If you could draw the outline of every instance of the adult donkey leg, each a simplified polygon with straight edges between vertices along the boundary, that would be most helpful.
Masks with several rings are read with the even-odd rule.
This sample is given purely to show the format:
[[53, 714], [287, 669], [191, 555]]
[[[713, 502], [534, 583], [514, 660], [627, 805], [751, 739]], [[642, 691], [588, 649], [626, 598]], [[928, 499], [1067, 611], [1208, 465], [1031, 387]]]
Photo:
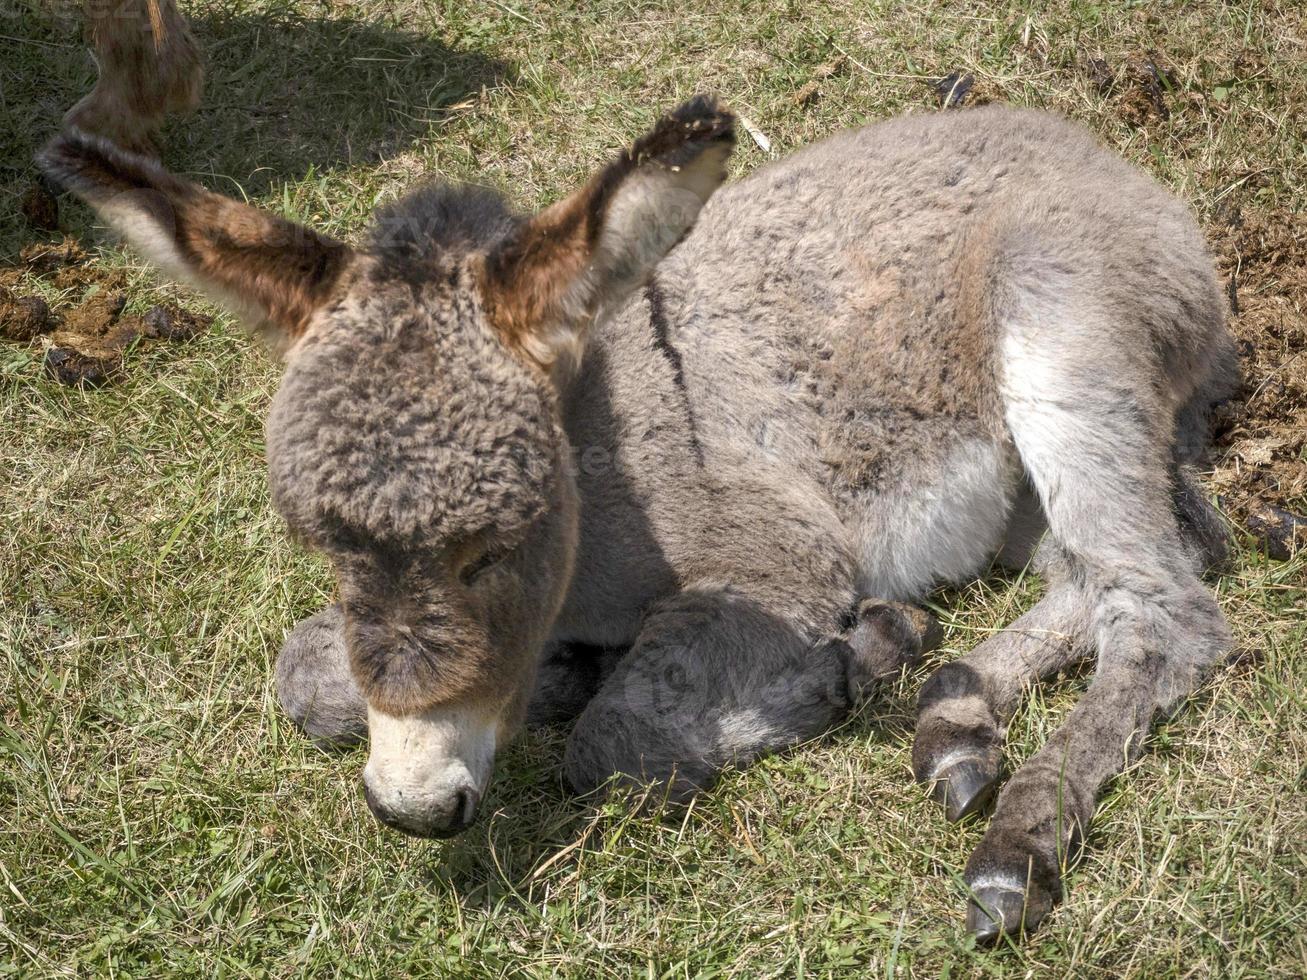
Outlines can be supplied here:
[[1170, 469], [1171, 418], [1151, 399], [1155, 390], [1126, 357], [1116, 362], [1102, 346], [1077, 350], [1081, 335], [1072, 327], [1060, 332], [1052, 315], [1038, 331], [1014, 324], [1005, 348], [1007, 424], [1046, 512], [1051, 533], [1068, 558], [1098, 655], [1098, 671], [1089, 689], [1060, 731], [1012, 777], [999, 796], [992, 824], [970, 859], [964, 876], [972, 892], [967, 925], [983, 940], [1034, 927], [1062, 895], [1062, 872], [1085, 836], [1099, 789], [1137, 754], [1154, 719], [1178, 706], [1230, 646], [1230, 631], [1214, 599], [1198, 579], [1192, 552], [1183, 542], [1174, 509]]
[[153, 138], [169, 113], [193, 110], [200, 100], [203, 74], [200, 58], [188, 24], [176, 8], [175, 0], [84, 0], [87, 29], [100, 73], [94, 89], [67, 113], [64, 123], [106, 137], [125, 149], [157, 156]]

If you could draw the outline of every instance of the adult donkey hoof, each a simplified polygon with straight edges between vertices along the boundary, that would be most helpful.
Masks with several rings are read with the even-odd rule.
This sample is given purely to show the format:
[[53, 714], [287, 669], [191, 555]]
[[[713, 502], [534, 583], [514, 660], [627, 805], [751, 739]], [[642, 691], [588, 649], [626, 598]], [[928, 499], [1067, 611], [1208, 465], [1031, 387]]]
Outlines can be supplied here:
[[993, 798], [998, 787], [1000, 774], [998, 767], [990, 765], [977, 757], [965, 757], [943, 767], [933, 776], [930, 789], [931, 797], [944, 808], [946, 819], [954, 823], [984, 810]]
[[1018, 887], [997, 883], [974, 886], [966, 915], [966, 929], [976, 937], [977, 945], [992, 945], [1005, 935], [1016, 937], [1033, 932], [1052, 908], [1052, 899], [1041, 887], [1032, 882], [1025, 891]]

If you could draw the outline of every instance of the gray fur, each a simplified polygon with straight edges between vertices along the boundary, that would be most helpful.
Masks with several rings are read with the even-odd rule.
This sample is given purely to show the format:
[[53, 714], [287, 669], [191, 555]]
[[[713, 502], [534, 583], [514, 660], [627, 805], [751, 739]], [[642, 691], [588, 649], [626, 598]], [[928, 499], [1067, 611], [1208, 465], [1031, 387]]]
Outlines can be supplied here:
[[284, 711], [303, 731], [324, 747], [347, 747], [360, 743], [367, 735], [366, 702], [352, 679], [345, 642], [343, 616], [338, 605], [332, 605], [299, 623], [288, 636], [277, 659], [276, 680], [278, 699]]
[[[333, 604], [297, 624], [285, 640], [277, 660], [275, 678], [279, 704], [297, 726], [325, 748], [349, 747], [360, 743], [367, 735], [367, 703], [352, 677], [345, 632], [344, 614], [339, 604]], [[573, 722], [627, 651], [620, 649], [590, 648], [574, 645], [555, 645], [543, 654], [537, 673], [536, 687], [527, 711], [527, 727], [543, 727]]]
[[[1040, 537], [1048, 595], [1028, 614], [926, 686], [914, 762], [920, 779], [939, 781], [941, 760], [967, 758], [971, 778], [994, 785], [1004, 723], [1023, 686], [1093, 651], [1099, 673], [1065, 727], [1008, 784], [966, 874], [977, 895], [972, 927], [983, 936], [1019, 928], [1010, 897], [1031, 927], [1061, 893], [1061, 869], [1104, 781], [1123, 768], [1157, 715], [1175, 708], [1230, 646], [1228, 627], [1195, 567], [1220, 549], [1219, 524], [1182, 472], [1200, 449], [1206, 408], [1234, 387], [1235, 357], [1210, 256], [1187, 209], [1144, 174], [1104, 150], [1082, 129], [1045, 112], [992, 108], [901, 118], [836, 136], [771, 165], [709, 198], [692, 230], [658, 263], [671, 232], [638, 230], [662, 214], [678, 234], [709, 180], [684, 153], [660, 171], [637, 154], [604, 172], [620, 222], [598, 206], [547, 211], [557, 228], [578, 213], [602, 225], [586, 239], [623, 258], [620, 275], [594, 263], [562, 301], [548, 305], [547, 277], [499, 277], [538, 285], [514, 309], [551, 309], [548, 338], [527, 338], [526, 350], [585, 349], [578, 368], [562, 357], [535, 373], [496, 339], [474, 271], [521, 227], [494, 209], [440, 244], [446, 211], [422, 239], [360, 255], [296, 348], [268, 425], [274, 499], [293, 526], [337, 561], [352, 674], [369, 699], [408, 710], [462, 697], [512, 704], [502, 717], [520, 719], [545, 642], [629, 649], [581, 713], [569, 740], [564, 772], [577, 789], [651, 780], [676, 799], [708, 786], [721, 768], [818, 735], [838, 721], [875, 671], [842, 636], [861, 597], [914, 601], [935, 586], [1029, 559]], [[459, 587], [464, 541], [487, 539], [509, 549], [483, 585]], [[508, 254], [539, 257], [556, 243], [545, 237]], [[418, 198], [390, 214], [424, 215]], [[644, 292], [624, 293], [657, 265]], [[602, 311], [590, 326], [580, 307]]]

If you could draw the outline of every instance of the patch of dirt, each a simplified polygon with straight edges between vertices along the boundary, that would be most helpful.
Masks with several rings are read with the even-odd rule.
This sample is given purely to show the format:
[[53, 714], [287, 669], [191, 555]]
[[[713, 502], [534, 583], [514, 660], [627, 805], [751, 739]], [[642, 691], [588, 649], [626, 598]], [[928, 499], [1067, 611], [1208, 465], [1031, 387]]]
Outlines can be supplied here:
[[1243, 387], [1240, 397], [1219, 409], [1217, 420], [1218, 463], [1213, 481], [1228, 514], [1258, 539], [1271, 557], [1284, 558], [1307, 545], [1307, 381], [1307, 221], [1301, 215], [1232, 206], [1222, 210], [1207, 232], [1228, 286], [1232, 312], [1231, 328], [1240, 346]]
[[986, 83], [977, 81], [971, 74], [955, 71], [931, 83], [934, 92], [939, 105], [944, 108], [957, 108], [965, 106], [976, 106], [1002, 100]]
[[[102, 269], [89, 259], [75, 240], [67, 237], [61, 241], [33, 243], [21, 249], [18, 265], [0, 269], [0, 338], [17, 343], [41, 342], [45, 347], [44, 364], [47, 374], [63, 384], [100, 386], [121, 377], [124, 352], [135, 342], [183, 341], [207, 330], [212, 320], [166, 305], [153, 306], [142, 316], [124, 315], [126, 278], [122, 271]], [[32, 289], [40, 284], [71, 298], [53, 307]]]
[[808, 106], [814, 103], [824, 95], [825, 82], [839, 73], [843, 70], [847, 62], [847, 57], [841, 54], [813, 70], [811, 78], [794, 93], [793, 98], [794, 102], [801, 106]]
[[1081, 71], [1089, 80], [1099, 94], [1105, 96], [1109, 94], [1116, 85], [1116, 73], [1107, 60], [1101, 57], [1092, 57], [1082, 60]]

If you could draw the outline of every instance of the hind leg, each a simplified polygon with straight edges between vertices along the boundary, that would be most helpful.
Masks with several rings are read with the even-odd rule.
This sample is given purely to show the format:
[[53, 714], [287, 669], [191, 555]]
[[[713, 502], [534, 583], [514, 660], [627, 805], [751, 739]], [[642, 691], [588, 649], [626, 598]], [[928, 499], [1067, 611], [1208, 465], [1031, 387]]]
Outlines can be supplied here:
[[[1054, 540], [1045, 538], [1035, 553], [1033, 564], [1049, 583], [1048, 594], [1031, 611], [972, 650], [967, 656], [938, 668], [919, 693], [917, 733], [913, 745], [913, 770], [917, 780], [928, 785], [952, 822], [982, 810], [995, 795], [1001, 775], [1001, 755], [1006, 725], [1022, 696], [1032, 683], [1061, 671], [1093, 653], [1086, 608], [1081, 592], [1070, 580], [1070, 563]], [[1184, 545], [1196, 570], [1218, 567], [1226, 555], [1225, 526], [1186, 472], [1177, 467], [1172, 476], [1172, 498]], [[1047, 526], [1036, 499], [1030, 507], [1016, 507], [1013, 533], [999, 560], [1010, 567], [1022, 567]]]
[[[1062, 872], [1077, 857], [1102, 786], [1136, 758], [1154, 721], [1174, 710], [1197, 685], [1205, 668], [1228, 647], [1223, 620], [1205, 592], [1177, 590], [1164, 597], [1153, 596], [1154, 609], [1145, 613], [1137, 594], [1121, 593], [1103, 603], [1098, 612], [1100, 618], [1137, 617], [1136, 623], [1112, 630], [1123, 642], [1110, 657], [1103, 658], [1092, 684], [1061, 729], [1016, 772], [1000, 794], [992, 824], [969, 861], [964, 875], [973, 897], [967, 916], [968, 928], [984, 940], [1033, 928], [1063, 895]], [[1191, 656], [1168, 662], [1158, 651], [1177, 639], [1189, 640]]]
[[[1067, 580], [1060, 556], [1039, 562], [1051, 580], [1048, 592], [1029, 612], [978, 645], [964, 657], [939, 667], [923, 686], [918, 697], [918, 717], [913, 747], [913, 773], [918, 781], [929, 785], [933, 797], [943, 806], [950, 822], [960, 820], [983, 809], [991, 801], [1000, 781], [1002, 750], [1006, 726], [1024, 692], [1037, 680], [1057, 673], [1089, 653], [1083, 600], [1075, 586]], [[1041, 549], [1041, 557], [1058, 549], [1048, 545]]]
[[1077, 369], [1073, 336], [1059, 336], [1048, 327], [1041, 333], [1017, 329], [1005, 349], [1007, 424], [1048, 517], [1050, 532], [1064, 553], [1098, 657], [1097, 675], [1062, 729], [1012, 777], [999, 796], [992, 824], [968, 863], [965, 878], [973, 894], [967, 924], [983, 941], [1034, 927], [1062, 895], [1062, 872], [1084, 838], [1099, 789], [1137, 754], [1153, 720], [1178, 706], [1229, 647], [1230, 632], [1213, 598], [1200, 583], [1174, 514], [1170, 473], [1170, 419], [1149, 401], [1153, 388], [1128, 360], [1115, 365], [1100, 347]]

